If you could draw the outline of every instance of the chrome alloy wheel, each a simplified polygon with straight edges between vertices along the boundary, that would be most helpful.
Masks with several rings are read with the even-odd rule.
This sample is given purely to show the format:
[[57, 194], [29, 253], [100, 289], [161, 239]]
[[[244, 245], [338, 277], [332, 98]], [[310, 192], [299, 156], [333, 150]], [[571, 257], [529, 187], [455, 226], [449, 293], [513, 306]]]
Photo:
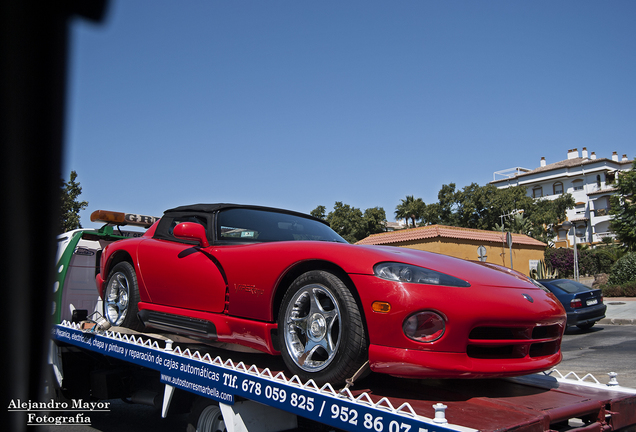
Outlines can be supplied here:
[[331, 363], [337, 351], [341, 337], [341, 315], [340, 306], [331, 291], [321, 284], [309, 284], [297, 291], [292, 299], [288, 304], [285, 313], [285, 320], [283, 328], [287, 351], [294, 362], [298, 367], [307, 372], [315, 372], [323, 370]]
[[105, 306], [104, 308], [106, 317], [111, 324], [115, 326], [121, 325], [124, 321], [126, 317], [128, 309], [130, 292], [130, 282], [127, 277], [123, 272], [119, 271], [112, 275], [107, 286], [105, 296]]

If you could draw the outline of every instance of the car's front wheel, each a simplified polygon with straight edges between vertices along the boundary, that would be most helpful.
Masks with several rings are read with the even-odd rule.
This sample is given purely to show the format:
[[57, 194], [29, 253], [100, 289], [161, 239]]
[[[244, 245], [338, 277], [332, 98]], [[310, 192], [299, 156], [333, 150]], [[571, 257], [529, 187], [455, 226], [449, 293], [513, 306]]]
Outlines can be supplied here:
[[282, 356], [288, 368], [303, 380], [313, 379], [319, 386], [325, 383], [338, 384], [353, 376], [368, 358], [368, 346], [362, 317], [358, 306], [352, 294], [345, 284], [336, 276], [330, 272], [316, 270], [307, 272], [296, 279], [288, 289], [283, 299], [278, 318], [278, 334]]
[[120, 326], [136, 330], [142, 330], [144, 327], [137, 316], [138, 310], [139, 294], [136, 275], [133, 266], [129, 263], [124, 261], [115, 265], [108, 276], [103, 300], [104, 316], [112, 326]]

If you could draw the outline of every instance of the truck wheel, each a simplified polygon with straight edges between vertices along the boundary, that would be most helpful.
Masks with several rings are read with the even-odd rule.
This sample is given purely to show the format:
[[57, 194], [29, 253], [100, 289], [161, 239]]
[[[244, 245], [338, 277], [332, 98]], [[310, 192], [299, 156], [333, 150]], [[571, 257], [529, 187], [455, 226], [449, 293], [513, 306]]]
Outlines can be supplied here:
[[222, 414], [218, 404], [206, 398], [199, 397], [195, 400], [190, 414], [186, 431], [189, 432], [226, 432], [226, 429]]
[[325, 271], [310, 271], [297, 278], [291, 285], [283, 298], [278, 319], [278, 334], [283, 360], [292, 373], [305, 381], [312, 379], [319, 385], [326, 383], [339, 384], [352, 377], [355, 373], [368, 358], [368, 350], [366, 336], [361, 314], [353, 296], [345, 284], [333, 274]]
[[130, 263], [125, 261], [119, 263], [113, 267], [108, 277], [104, 294], [103, 307], [104, 317], [110, 322], [112, 326], [120, 326], [136, 330], [143, 330], [144, 326], [139, 320], [137, 316], [138, 310], [139, 294], [136, 275], [134, 269]]

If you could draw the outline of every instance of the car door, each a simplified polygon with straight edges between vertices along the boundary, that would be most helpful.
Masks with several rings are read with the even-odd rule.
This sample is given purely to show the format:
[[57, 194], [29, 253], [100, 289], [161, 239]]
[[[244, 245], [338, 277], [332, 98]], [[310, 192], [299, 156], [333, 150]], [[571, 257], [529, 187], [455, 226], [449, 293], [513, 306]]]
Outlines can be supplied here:
[[[150, 296], [152, 303], [172, 307], [218, 313], [222, 312], [225, 306], [226, 284], [220, 264], [211, 252], [211, 248], [202, 248], [192, 243], [169, 236], [159, 239], [153, 238], [143, 242], [139, 245], [137, 259], [141, 276]], [[173, 218], [167, 231], [171, 235], [171, 230], [180, 222], [196, 222], [202, 224], [207, 229], [208, 221], [203, 217], [193, 215]]]

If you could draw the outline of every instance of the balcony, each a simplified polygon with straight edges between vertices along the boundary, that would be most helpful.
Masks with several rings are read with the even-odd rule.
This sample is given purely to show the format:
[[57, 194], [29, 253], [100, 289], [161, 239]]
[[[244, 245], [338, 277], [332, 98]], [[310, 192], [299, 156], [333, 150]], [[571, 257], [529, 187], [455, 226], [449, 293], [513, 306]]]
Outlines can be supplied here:
[[611, 232], [601, 232], [599, 233], [595, 233], [595, 236], [601, 239], [608, 237], [613, 239], [616, 238], [615, 234]]
[[595, 242], [599, 242], [599, 243], [603, 241], [603, 239], [608, 238], [614, 240], [616, 240], [616, 236], [614, 233], [608, 232], [601, 232], [599, 233], [595, 233], [593, 236], [593, 241]]

